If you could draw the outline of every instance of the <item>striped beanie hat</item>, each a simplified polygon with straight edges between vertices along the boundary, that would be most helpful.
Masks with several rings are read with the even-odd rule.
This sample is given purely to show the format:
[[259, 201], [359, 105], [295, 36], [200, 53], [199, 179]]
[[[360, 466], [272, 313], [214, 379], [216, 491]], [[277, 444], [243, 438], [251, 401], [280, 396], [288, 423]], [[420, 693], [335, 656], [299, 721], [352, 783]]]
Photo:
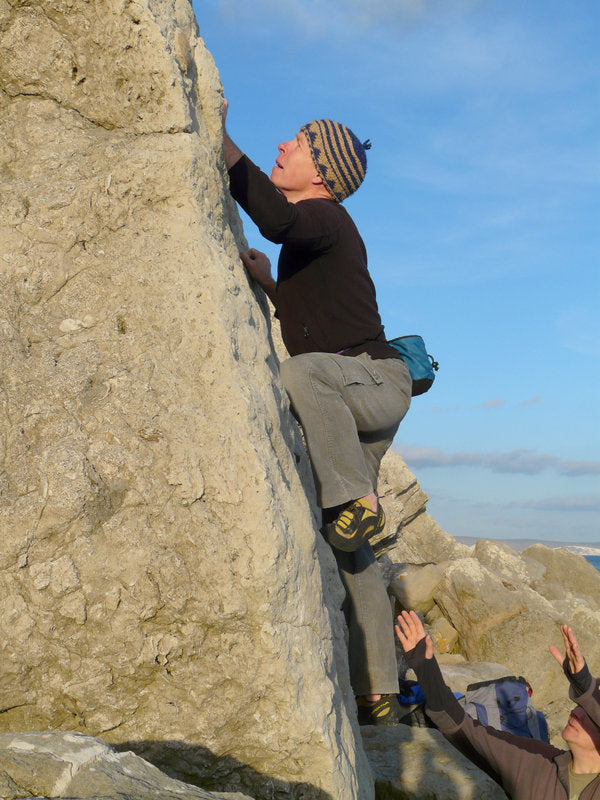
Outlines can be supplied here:
[[367, 166], [366, 151], [372, 146], [368, 140], [361, 144], [353, 132], [343, 124], [327, 119], [319, 119], [303, 125], [301, 129], [306, 135], [316, 168], [322, 178], [327, 189], [334, 200], [341, 202], [359, 188], [365, 176]]

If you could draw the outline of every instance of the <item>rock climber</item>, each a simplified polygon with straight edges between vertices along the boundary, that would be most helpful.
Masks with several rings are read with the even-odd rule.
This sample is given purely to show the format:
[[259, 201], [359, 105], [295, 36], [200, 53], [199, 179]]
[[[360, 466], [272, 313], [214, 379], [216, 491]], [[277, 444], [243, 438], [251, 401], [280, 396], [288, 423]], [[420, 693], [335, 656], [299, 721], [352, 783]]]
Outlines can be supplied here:
[[342, 202], [360, 186], [366, 174], [368, 142], [362, 143], [347, 126], [329, 119], [314, 120], [302, 126], [293, 138], [278, 145], [278, 153], [269, 178], [233, 143], [226, 130], [227, 102], [223, 114], [224, 153], [233, 197], [249, 215], [265, 238], [281, 246], [276, 279], [272, 278], [270, 262], [265, 254], [253, 248], [239, 254], [249, 274], [263, 289], [275, 307], [289, 358], [281, 364], [281, 376], [294, 412], [304, 431], [323, 519], [323, 534], [333, 549], [346, 591], [344, 610], [348, 624], [350, 676], [362, 724], [394, 724], [399, 719], [398, 684], [391, 606], [369, 538], [381, 533], [386, 520], [377, 495], [377, 480], [380, 463], [410, 405], [412, 384], [408, 367], [386, 340], [362, 238]]

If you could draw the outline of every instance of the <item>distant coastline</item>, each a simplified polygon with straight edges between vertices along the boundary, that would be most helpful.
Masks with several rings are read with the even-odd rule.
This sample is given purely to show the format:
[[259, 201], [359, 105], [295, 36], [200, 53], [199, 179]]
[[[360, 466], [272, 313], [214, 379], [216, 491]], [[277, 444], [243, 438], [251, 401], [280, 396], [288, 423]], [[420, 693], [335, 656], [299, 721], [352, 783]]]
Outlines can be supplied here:
[[[537, 539], [502, 539], [497, 542], [505, 544], [520, 552], [531, 545], [538, 544], [542, 544], [551, 548], [563, 548], [576, 554], [585, 556], [589, 555], [596, 556], [600, 556], [600, 542], [588, 543], [575, 543], [567, 541], [557, 541], [551, 540], [545, 541]], [[463, 537], [459, 536], [455, 537], [458, 542], [471, 546], [475, 545], [479, 538], [472, 537]]]

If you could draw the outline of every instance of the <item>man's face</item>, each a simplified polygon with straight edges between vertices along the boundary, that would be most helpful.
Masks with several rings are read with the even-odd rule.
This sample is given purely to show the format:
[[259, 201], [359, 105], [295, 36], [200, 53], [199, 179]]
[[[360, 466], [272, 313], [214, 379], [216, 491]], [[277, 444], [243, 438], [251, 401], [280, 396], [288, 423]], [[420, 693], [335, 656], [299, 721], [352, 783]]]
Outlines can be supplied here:
[[581, 707], [577, 706], [571, 711], [568, 722], [561, 734], [563, 739], [570, 745], [575, 745], [587, 749], [595, 748], [600, 755], [600, 728], [592, 721], [588, 715]]
[[305, 134], [300, 131], [293, 140], [278, 145], [279, 154], [271, 174], [271, 180], [284, 194], [291, 193], [301, 193], [313, 186], [316, 180], [320, 183], [319, 176], [313, 161]]

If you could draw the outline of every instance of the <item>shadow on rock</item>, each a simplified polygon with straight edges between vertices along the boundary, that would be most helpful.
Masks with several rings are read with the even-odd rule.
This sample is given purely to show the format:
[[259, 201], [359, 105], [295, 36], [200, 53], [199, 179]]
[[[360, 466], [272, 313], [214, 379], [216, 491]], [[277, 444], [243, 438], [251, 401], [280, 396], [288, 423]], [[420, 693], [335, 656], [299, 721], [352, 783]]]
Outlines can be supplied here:
[[329, 793], [309, 783], [284, 781], [261, 773], [252, 767], [228, 755], [217, 755], [205, 747], [192, 745], [181, 741], [172, 740], [168, 741], [130, 741], [111, 745], [116, 752], [131, 751], [157, 767], [167, 775], [211, 792], [239, 792], [248, 795], [256, 800], [334, 800]]

